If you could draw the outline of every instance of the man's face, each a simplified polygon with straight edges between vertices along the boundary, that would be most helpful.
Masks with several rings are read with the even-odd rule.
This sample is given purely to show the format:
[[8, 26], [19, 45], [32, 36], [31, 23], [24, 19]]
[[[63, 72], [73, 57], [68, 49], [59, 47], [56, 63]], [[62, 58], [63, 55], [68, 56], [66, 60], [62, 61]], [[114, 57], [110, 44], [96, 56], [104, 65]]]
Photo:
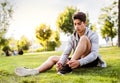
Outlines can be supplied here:
[[74, 19], [73, 21], [74, 23], [75, 31], [77, 31], [77, 33], [83, 33], [81, 32], [85, 31], [86, 26], [84, 25], [86, 24], [78, 19]]

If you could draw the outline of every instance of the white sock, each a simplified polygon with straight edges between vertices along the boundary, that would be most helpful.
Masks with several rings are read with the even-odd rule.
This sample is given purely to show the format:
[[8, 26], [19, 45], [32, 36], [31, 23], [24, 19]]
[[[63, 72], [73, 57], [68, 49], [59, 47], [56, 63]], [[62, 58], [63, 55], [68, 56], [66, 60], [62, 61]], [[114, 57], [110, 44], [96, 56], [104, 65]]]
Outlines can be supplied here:
[[37, 69], [27, 69], [27, 70], [30, 75], [34, 75], [39, 74], [39, 70]]

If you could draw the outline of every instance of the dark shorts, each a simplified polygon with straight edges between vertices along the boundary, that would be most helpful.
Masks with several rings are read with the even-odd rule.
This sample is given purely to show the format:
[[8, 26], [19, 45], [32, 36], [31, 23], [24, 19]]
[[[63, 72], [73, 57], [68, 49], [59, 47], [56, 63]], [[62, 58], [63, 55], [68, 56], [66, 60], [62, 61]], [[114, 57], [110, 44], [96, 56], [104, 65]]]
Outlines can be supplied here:
[[80, 67], [96, 67], [98, 64], [98, 60], [99, 62], [98, 56], [97, 59], [92, 62], [82, 66]]
[[[80, 67], [96, 67], [98, 64], [98, 60], [99, 62], [98, 56], [97, 59], [96, 59], [92, 62], [82, 66]], [[72, 58], [67, 58], [70, 60]]]

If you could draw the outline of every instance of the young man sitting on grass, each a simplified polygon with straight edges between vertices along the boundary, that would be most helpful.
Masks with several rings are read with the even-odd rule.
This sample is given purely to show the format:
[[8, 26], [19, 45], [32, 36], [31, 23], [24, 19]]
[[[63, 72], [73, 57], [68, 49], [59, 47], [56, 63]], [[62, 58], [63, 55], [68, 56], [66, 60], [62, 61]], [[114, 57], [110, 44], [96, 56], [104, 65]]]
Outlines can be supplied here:
[[[81, 12], [78, 12], [74, 14], [73, 19], [74, 27], [75, 31], [70, 37], [68, 41], [68, 45], [67, 45], [65, 50], [61, 56], [62, 57], [58, 56], [52, 56], [47, 59], [44, 63], [37, 68], [32, 69], [28, 69], [23, 67], [20, 67], [15, 69], [15, 73], [19, 76], [22, 76], [35, 75], [50, 69], [56, 64], [56, 68], [57, 72], [59, 72], [61, 74], [65, 74], [70, 72], [76, 68], [87, 67], [95, 67], [99, 65], [101, 67], [106, 67], [106, 63], [101, 59], [98, 53], [98, 47], [99, 49], [98, 40], [98, 35], [94, 32], [93, 32], [87, 27], [86, 26], [86, 17], [85, 13]], [[74, 52], [71, 58], [69, 58], [69, 56], [72, 50], [74, 50]]]

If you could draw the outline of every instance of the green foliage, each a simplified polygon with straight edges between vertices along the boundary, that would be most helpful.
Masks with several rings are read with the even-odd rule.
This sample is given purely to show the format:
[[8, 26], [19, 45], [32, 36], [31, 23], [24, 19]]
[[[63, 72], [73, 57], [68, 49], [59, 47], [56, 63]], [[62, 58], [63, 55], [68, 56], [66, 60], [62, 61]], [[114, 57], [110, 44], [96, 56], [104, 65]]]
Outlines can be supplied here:
[[56, 49], [54, 48], [58, 45], [55, 44], [58, 44], [54, 41], [49, 41], [48, 44], [47, 50], [50, 51], [52, 51]]
[[47, 47], [48, 45], [47, 50], [50, 51], [54, 51], [56, 47], [59, 47], [61, 43], [60, 41], [60, 37], [58, 31], [53, 31], [53, 33], [51, 37], [51, 41], [48, 41]]
[[118, 25], [118, 2], [119, 1], [115, 0], [111, 3], [113, 4], [109, 4], [111, 5], [105, 7], [101, 9], [102, 13], [99, 17], [99, 22], [102, 24], [104, 24], [104, 22], [107, 18], [108, 19], [109, 16], [110, 19], [109, 20], [112, 22], [114, 22], [114, 27], [117, 27]]
[[12, 17], [13, 9], [12, 5], [10, 4], [11, 3], [5, 0], [1, 1], [0, 2], [0, 47], [3, 47], [1, 46], [7, 44], [4, 42], [8, 41], [5, 39], [5, 35], [8, 29], [10, 21]]
[[2, 50], [3, 51], [5, 52], [11, 49], [10, 48], [9, 46], [4, 46]]
[[52, 34], [52, 29], [51, 31], [50, 26], [48, 26], [45, 24], [41, 24], [40, 26], [36, 28], [36, 34], [35, 32], [36, 36], [36, 37], [39, 41], [42, 46], [45, 47], [47, 46], [47, 42], [48, 42]]
[[18, 48], [22, 48], [24, 50], [28, 50], [30, 46], [30, 41], [24, 36], [23, 35], [17, 43]]
[[118, 18], [117, 8], [117, 4], [118, 6], [117, 2], [118, 4], [117, 0], [115, 0], [112, 4], [108, 6], [101, 9], [102, 11], [102, 13], [99, 17], [99, 23], [102, 24], [101, 28], [102, 26], [101, 31], [102, 36], [104, 39], [106, 35], [110, 37], [111, 39], [111, 43], [113, 39], [117, 34], [118, 20], [117, 16]]
[[66, 9], [61, 13], [59, 15], [56, 22], [57, 25], [59, 30], [60, 30], [67, 34], [72, 34], [74, 30], [74, 27], [72, 19], [73, 14], [77, 11], [79, 11], [79, 10], [73, 7], [66, 7]]
[[114, 23], [112, 21], [111, 23], [109, 19], [106, 19], [104, 24], [102, 28], [101, 29], [101, 33], [103, 38], [107, 37], [106, 36], [106, 35], [110, 37], [111, 37], [112, 40], [115, 36], [116, 36], [117, 32], [116, 28], [114, 28]]
[[0, 50], [3, 46], [8, 44], [8, 40], [4, 38], [0, 37]]
[[50, 28], [50, 26], [48, 26], [45, 24], [41, 24], [40, 26], [36, 28], [36, 37], [39, 38], [39, 39], [44, 41], [49, 40], [50, 36], [51, 36], [52, 32]]
[[52, 42], [53, 40], [55, 44], [55, 47], [59, 47], [61, 43], [60, 40], [60, 35], [58, 31], [53, 31], [53, 33], [51, 38]]
[[9, 46], [4, 46], [2, 49], [3, 53], [4, 51], [5, 56], [10, 56], [11, 54], [11, 50]]
[[95, 32], [96, 30], [97, 29], [95, 24], [91, 24], [90, 29]]
[[43, 47], [45, 49], [47, 50], [45, 51], [49, 51], [56, 50], [54, 49], [60, 45], [60, 37], [58, 32], [57, 31], [53, 31], [49, 28], [51, 27], [44, 24], [41, 24], [40, 26], [36, 28], [36, 34], [35, 32], [36, 36], [37, 40], [38, 39], [40, 43]]

